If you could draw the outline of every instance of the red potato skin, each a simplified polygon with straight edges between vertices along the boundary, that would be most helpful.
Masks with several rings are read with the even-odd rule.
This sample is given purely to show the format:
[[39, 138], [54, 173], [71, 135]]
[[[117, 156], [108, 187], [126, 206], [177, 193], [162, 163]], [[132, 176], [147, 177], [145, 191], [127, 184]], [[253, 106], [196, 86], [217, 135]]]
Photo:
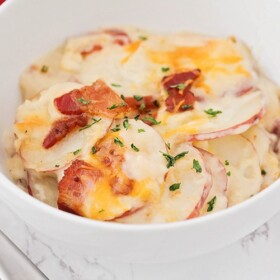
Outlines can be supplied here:
[[98, 44], [94, 44], [91, 48], [87, 50], [83, 50], [81, 53], [81, 54], [84, 58], [91, 54], [95, 52], [98, 52], [102, 50], [103, 48], [102, 46]]
[[212, 182], [211, 187], [207, 189], [205, 186], [202, 197], [200, 201], [195, 208], [193, 212], [189, 215], [188, 219], [196, 218], [196, 217], [200, 216], [200, 211], [204, 205], [207, 198], [208, 198], [211, 188], [213, 185], [214, 178], [212, 177], [214, 176], [212, 170], [211, 172], [211, 167], [207, 164], [208, 162], [207, 158], [209, 157], [213, 157], [216, 158], [218, 163], [224, 172], [223, 173], [219, 179], [219, 180], [223, 180], [225, 182], [223, 192], [225, 193], [227, 189], [228, 177], [227, 179], [226, 170], [223, 164], [212, 154], [207, 151], [200, 148], [197, 148], [203, 156], [205, 165], [207, 167], [207, 171], [211, 174], [212, 178]]
[[[194, 141], [202, 141], [209, 140], [217, 138], [220, 138], [228, 135], [237, 134], [233, 132], [235, 131], [233, 130], [239, 129], [243, 126], [247, 127], [244, 130], [244, 131], [248, 129], [248, 125], [250, 127], [254, 125], [264, 116], [265, 110], [263, 107], [259, 112], [247, 120], [242, 123], [237, 124], [229, 128], [222, 130], [213, 132], [197, 134], [187, 136], [187, 138], [186, 140], [191, 142]], [[240, 133], [240, 131], [237, 132]]]
[[[207, 198], [209, 194], [213, 184], [213, 180], [210, 166], [208, 165], [206, 160], [202, 152], [202, 156], [204, 163], [205, 169], [208, 175], [208, 179], [205, 185], [204, 186], [203, 192], [200, 200], [197, 204], [192, 212], [187, 218], [188, 219], [190, 219], [198, 217], [200, 215], [200, 211], [201, 209], [204, 205]], [[201, 151], [199, 148], [198, 150], [201, 152]]]

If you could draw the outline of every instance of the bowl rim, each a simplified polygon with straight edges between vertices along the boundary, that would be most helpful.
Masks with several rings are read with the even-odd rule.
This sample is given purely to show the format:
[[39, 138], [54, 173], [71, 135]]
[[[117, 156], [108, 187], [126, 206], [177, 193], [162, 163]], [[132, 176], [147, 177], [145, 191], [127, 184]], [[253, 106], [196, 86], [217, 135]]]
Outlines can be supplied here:
[[211, 214], [187, 220], [168, 223], [150, 224], [125, 224], [114, 222], [102, 221], [91, 219], [66, 212], [53, 207], [31, 196], [22, 190], [11, 181], [10, 179], [0, 172], [0, 180], [2, 187], [6, 189], [9, 194], [15, 196], [20, 200], [30, 205], [29, 206], [44, 212], [52, 217], [64, 220], [81, 225], [90, 227], [102, 228], [106, 230], [113, 230], [123, 232], [146, 232], [168, 230], [172, 229], [176, 230], [183, 227], [191, 227], [210, 222], [218, 219], [223, 216], [230, 216], [235, 214], [236, 212], [241, 211], [253, 204], [254, 204], [263, 199], [263, 197], [277, 188], [279, 188], [280, 182], [280, 178], [278, 179], [266, 188], [255, 195], [240, 203], [230, 207]]
[[[0, 173], [0, 193], [4, 191], [10, 196], [15, 196], [18, 200], [23, 201], [30, 207], [34, 208], [41, 212], [42, 210], [47, 215], [56, 219], [61, 219], [73, 223], [91, 228], [101, 228], [105, 230], [112, 230], [120, 232], [147, 232], [167, 230], [176, 230], [182, 228], [188, 228], [200, 225], [201, 224], [210, 223], [224, 216], [229, 217], [234, 214], [247, 208], [261, 200], [271, 192], [280, 187], [280, 178], [279, 178], [265, 189], [253, 196], [242, 202], [230, 207], [211, 214], [197, 217], [192, 219], [181, 221], [177, 221], [169, 223], [149, 224], [124, 224], [115, 222], [101, 221], [87, 218], [66, 212], [53, 207], [33, 197], [19, 188], [14, 182], [1, 172]], [[0, 15], [17, 3], [17, 0], [8, 0], [3, 3], [0, 8]], [[4, 203], [10, 205], [1, 199], [0, 199]]]

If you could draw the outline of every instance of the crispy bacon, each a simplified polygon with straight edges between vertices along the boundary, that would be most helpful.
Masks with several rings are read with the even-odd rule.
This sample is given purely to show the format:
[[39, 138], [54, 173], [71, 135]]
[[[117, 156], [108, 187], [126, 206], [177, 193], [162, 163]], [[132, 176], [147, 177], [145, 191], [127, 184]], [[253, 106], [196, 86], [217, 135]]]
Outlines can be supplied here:
[[98, 44], [94, 44], [91, 48], [87, 50], [83, 50], [81, 53], [82, 56], [85, 57], [95, 52], [101, 51], [103, 48], [102, 46]]
[[165, 102], [167, 109], [165, 109], [169, 112], [175, 112], [179, 111], [180, 112], [190, 110], [192, 110], [195, 102], [195, 98], [193, 93], [190, 90], [186, 89], [181, 93], [177, 92], [175, 92], [169, 95], [165, 101]]
[[194, 81], [199, 77], [200, 73], [200, 69], [194, 69], [196, 70], [185, 72], [177, 73], [164, 77], [162, 81], [163, 87], [167, 91], [168, 95], [167, 99], [165, 100], [166, 108], [167, 112], [180, 112], [193, 109], [195, 100], [194, 94], [190, 91]]
[[64, 171], [64, 176], [58, 185], [59, 192], [58, 203], [58, 208], [62, 210], [80, 215], [83, 215], [82, 207], [85, 200], [89, 192], [94, 185], [103, 175], [102, 171], [96, 168], [81, 160], [75, 160], [69, 168]]
[[64, 175], [58, 186], [59, 190], [58, 205], [59, 209], [83, 216], [90, 215], [90, 213], [86, 214], [83, 209], [84, 202], [88, 196], [90, 191], [96, 184], [100, 180], [102, 180], [102, 185], [96, 187], [102, 187], [104, 183], [107, 184], [115, 195], [128, 195], [133, 189], [134, 181], [128, 178], [122, 171], [122, 163], [124, 160], [123, 149], [114, 143], [112, 137], [106, 137], [95, 146], [97, 151], [95, 155], [95, 158], [98, 163], [98, 167], [89, 164], [81, 160], [75, 160], [70, 167], [65, 170]]
[[[97, 80], [93, 85], [84, 87], [80, 89], [76, 89], [69, 92], [55, 99], [54, 102], [58, 110], [62, 113], [66, 115], [75, 115], [83, 113], [83, 112], [91, 116], [95, 115], [102, 116], [110, 118], [115, 118], [117, 115], [125, 113], [127, 111], [128, 107], [120, 97], [109, 87], [101, 80]], [[112, 107], [116, 106], [116, 108]]]
[[62, 139], [70, 132], [77, 127], [82, 127], [86, 125], [87, 123], [87, 118], [86, 114], [82, 114], [77, 116], [72, 116], [58, 120], [53, 124], [51, 129], [47, 136], [45, 138], [43, 142], [43, 147], [47, 149], [51, 148], [53, 146]]

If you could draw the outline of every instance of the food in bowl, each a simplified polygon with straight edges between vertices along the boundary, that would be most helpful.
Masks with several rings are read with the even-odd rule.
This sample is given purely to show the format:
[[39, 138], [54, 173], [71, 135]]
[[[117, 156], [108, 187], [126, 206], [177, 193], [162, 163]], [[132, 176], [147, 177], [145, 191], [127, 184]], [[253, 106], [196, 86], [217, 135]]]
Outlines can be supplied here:
[[92, 219], [125, 223], [160, 223], [184, 220], [216, 212], [246, 200], [268, 186], [279, 177], [279, 99], [279, 88], [261, 73], [248, 48], [234, 37], [223, 39], [188, 33], [163, 35], [135, 28], [105, 29], [69, 38], [65, 43], [33, 63], [21, 76], [20, 81], [24, 102], [18, 107], [14, 128], [14, 149], [8, 162], [12, 177], [24, 189], [35, 197], [59, 209]]

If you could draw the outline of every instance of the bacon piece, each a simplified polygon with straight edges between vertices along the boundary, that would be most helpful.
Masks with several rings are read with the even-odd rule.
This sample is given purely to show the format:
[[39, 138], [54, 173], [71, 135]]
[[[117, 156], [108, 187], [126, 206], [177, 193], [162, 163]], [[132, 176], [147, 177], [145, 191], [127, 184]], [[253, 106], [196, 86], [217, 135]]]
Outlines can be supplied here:
[[79, 94], [80, 90], [76, 89], [75, 89], [55, 99], [54, 102], [55, 105], [61, 113], [68, 115], [78, 115], [83, 113], [81, 106], [76, 99], [76, 96]]
[[83, 161], [79, 160], [75, 160], [69, 168], [64, 171], [64, 176], [58, 185], [59, 191], [58, 203], [58, 208], [62, 210], [80, 215], [83, 215], [82, 207], [85, 200], [91, 188], [103, 175], [102, 171], [94, 167]]
[[194, 81], [198, 78], [201, 73], [199, 69], [194, 69], [196, 70], [185, 72], [177, 73], [164, 77], [162, 81], [163, 87], [167, 91], [169, 95], [165, 101], [166, 107], [167, 112], [180, 112], [193, 109], [195, 98], [193, 94], [190, 89]]
[[[127, 111], [128, 107], [120, 97], [109, 87], [101, 80], [97, 80], [93, 85], [84, 87], [80, 89], [76, 89], [69, 92], [55, 99], [54, 102], [58, 110], [62, 113], [68, 115], [75, 115], [80, 114], [83, 112], [91, 116], [95, 115], [102, 116], [110, 118], [115, 118], [117, 115], [125, 113]], [[117, 108], [108, 109], [115, 105]]]
[[83, 50], [81, 53], [82, 56], [85, 57], [93, 53], [93, 52], [97, 52], [102, 50], [103, 48], [102, 46], [98, 44], [94, 44], [91, 48], [87, 50]]
[[194, 95], [191, 91], [186, 88], [185, 88], [182, 93], [176, 92], [174, 92], [168, 96], [165, 102], [167, 109], [165, 109], [169, 112], [177, 112], [177, 111], [181, 112], [189, 110], [192, 110], [196, 99], [195, 99]]
[[43, 147], [47, 149], [51, 148], [53, 146], [62, 139], [69, 133], [78, 126], [81, 127], [85, 126], [87, 123], [87, 118], [86, 114], [80, 114], [82, 115], [67, 117], [69, 118], [64, 118], [57, 121], [53, 124], [51, 129], [49, 133], [45, 138], [43, 142]]

